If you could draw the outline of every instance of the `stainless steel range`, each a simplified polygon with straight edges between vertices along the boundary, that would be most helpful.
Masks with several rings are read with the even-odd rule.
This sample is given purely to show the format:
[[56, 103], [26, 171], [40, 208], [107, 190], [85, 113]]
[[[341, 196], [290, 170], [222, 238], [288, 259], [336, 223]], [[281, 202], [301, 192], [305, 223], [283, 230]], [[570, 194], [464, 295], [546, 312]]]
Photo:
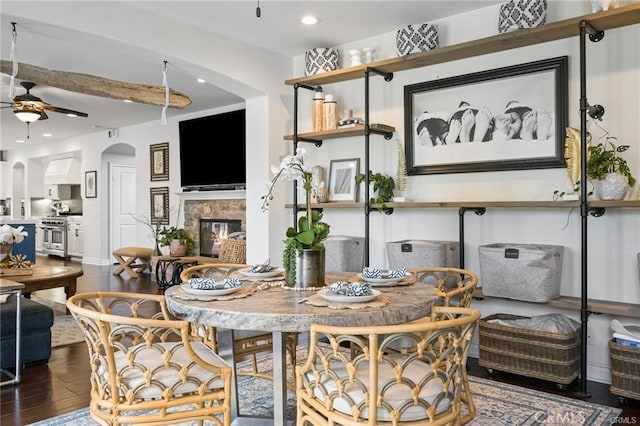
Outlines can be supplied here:
[[63, 257], [68, 257], [67, 236], [67, 220], [65, 217], [53, 216], [40, 219], [40, 226], [43, 232], [43, 253]]

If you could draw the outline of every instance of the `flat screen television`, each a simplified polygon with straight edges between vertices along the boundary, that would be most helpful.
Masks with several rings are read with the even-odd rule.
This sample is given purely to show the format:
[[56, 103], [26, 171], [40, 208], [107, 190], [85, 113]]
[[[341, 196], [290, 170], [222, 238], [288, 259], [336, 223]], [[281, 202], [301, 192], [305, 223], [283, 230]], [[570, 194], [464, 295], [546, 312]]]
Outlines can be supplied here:
[[231, 190], [244, 189], [246, 185], [246, 109], [242, 109], [215, 115], [180, 121], [179, 125], [181, 186], [184, 191], [213, 190]]

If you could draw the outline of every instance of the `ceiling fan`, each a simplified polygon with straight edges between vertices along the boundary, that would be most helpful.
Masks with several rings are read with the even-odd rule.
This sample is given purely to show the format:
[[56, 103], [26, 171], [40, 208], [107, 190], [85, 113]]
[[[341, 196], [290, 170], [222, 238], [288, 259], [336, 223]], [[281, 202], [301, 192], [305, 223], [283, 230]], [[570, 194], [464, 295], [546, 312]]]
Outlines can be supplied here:
[[11, 108], [18, 119], [28, 124], [39, 120], [48, 119], [46, 111], [49, 111], [61, 113], [76, 117], [88, 117], [88, 114], [70, 109], [54, 106], [43, 101], [42, 99], [31, 94], [30, 90], [35, 87], [35, 83], [24, 81], [20, 83], [26, 90], [25, 94], [15, 96], [12, 102], [0, 102], [3, 104], [10, 104], [1, 108]]

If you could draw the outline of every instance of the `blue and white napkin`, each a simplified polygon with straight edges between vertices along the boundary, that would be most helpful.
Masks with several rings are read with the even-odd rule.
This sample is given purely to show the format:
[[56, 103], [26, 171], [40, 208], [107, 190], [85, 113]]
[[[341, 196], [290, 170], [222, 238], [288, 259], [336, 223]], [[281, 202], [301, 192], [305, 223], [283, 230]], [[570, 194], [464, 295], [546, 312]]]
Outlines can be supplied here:
[[387, 271], [383, 271], [377, 268], [365, 267], [362, 273], [363, 278], [379, 279], [392, 278], [406, 278], [410, 275], [405, 268], [399, 268]]
[[371, 287], [371, 283], [361, 282], [353, 282], [339, 281], [334, 283], [329, 286], [329, 290], [334, 294], [338, 295], [351, 296], [364, 296], [372, 294]]
[[229, 288], [234, 288], [239, 287], [243, 284], [239, 278], [226, 278], [221, 282], [216, 282], [216, 280], [211, 278], [191, 278], [188, 282], [189, 286], [193, 289], [206, 290], [217, 290]]
[[267, 259], [264, 263], [260, 264], [253, 265], [249, 268], [249, 272], [254, 273], [265, 273], [270, 271], [274, 269], [274, 267], [270, 265], [270, 259]]

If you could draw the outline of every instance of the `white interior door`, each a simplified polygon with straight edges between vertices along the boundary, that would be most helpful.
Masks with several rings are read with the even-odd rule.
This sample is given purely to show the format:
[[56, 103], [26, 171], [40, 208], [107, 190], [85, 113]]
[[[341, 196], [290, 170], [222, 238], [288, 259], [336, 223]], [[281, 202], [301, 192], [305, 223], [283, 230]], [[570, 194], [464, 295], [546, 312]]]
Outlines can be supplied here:
[[110, 164], [110, 225], [110, 246], [109, 253], [112, 253], [114, 249], [122, 247], [136, 246], [136, 231], [135, 220], [131, 214], [135, 214], [136, 210], [136, 170], [134, 166], [124, 165]]

